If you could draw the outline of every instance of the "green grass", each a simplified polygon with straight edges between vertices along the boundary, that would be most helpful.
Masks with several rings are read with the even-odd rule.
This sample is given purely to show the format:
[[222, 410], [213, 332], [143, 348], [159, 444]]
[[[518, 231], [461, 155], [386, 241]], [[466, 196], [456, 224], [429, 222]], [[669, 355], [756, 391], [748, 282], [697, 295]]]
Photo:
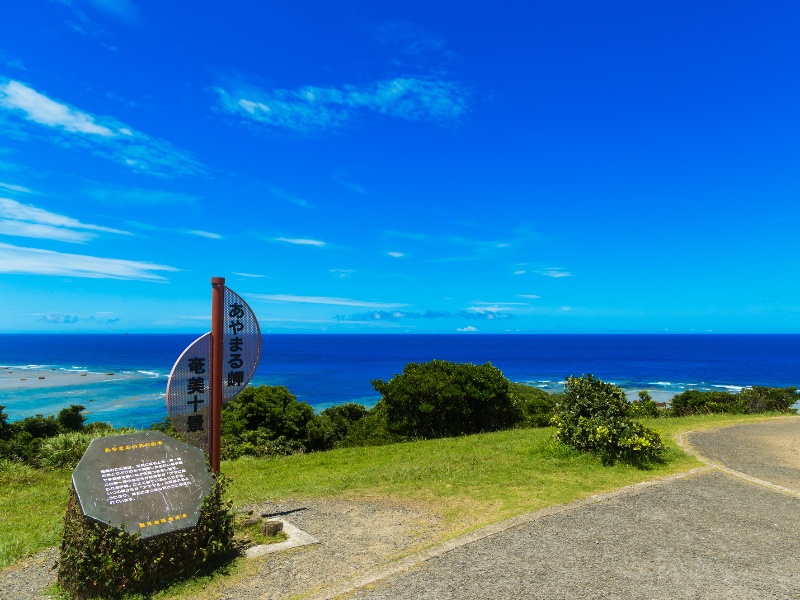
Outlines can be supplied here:
[[375, 497], [424, 504], [445, 517], [452, 535], [512, 516], [571, 501], [650, 479], [688, 470], [701, 464], [679, 448], [672, 438], [676, 433], [770, 418], [762, 416], [709, 415], [676, 419], [648, 419], [645, 424], [662, 432], [667, 445], [665, 461], [646, 470], [624, 465], [606, 467], [594, 456], [575, 452], [553, 443], [553, 429], [525, 429], [380, 447], [354, 448], [268, 460], [246, 459], [223, 463], [222, 471], [232, 478], [231, 492], [235, 505], [293, 497], [341, 496], [350, 498]]
[[[626, 466], [604, 467], [595, 457], [571, 451], [552, 443], [553, 429], [527, 429], [379, 447], [342, 449], [328, 452], [264, 460], [247, 458], [222, 463], [222, 471], [233, 479], [230, 491], [235, 507], [266, 500], [278, 501], [288, 497], [317, 497], [374, 498], [425, 505], [445, 518], [447, 538], [501, 519], [697, 467], [700, 463], [680, 450], [671, 438], [676, 433], [772, 418], [761, 416], [708, 415], [699, 417], [645, 420], [646, 425], [661, 431], [668, 445], [665, 462], [647, 470]], [[0, 462], [0, 568], [60, 542], [64, 510], [70, 484], [70, 470], [36, 471]]]
[[71, 470], [36, 470], [22, 465], [0, 461], [0, 551], [0, 568], [7, 566], [21, 558], [38, 552], [45, 548], [60, 544], [63, 528], [62, 521], [71, 482]]

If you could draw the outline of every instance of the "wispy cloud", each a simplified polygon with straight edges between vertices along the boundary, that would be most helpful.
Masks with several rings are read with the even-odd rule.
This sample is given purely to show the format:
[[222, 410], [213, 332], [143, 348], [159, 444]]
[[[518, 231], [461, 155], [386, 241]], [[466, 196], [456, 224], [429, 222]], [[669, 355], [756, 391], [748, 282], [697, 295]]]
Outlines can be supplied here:
[[454, 319], [490, 321], [497, 319], [512, 319], [513, 315], [488, 309], [484, 310], [467, 309], [459, 311], [435, 311], [431, 310], [425, 311], [379, 310], [345, 315], [339, 315], [335, 318], [340, 321], [355, 321], [360, 322], [383, 321], [393, 322], [403, 320], [425, 320]]
[[81, 320], [78, 316], [61, 313], [49, 313], [41, 316], [37, 321], [52, 324], [73, 324]]
[[101, 187], [89, 187], [80, 193], [104, 203], [127, 206], [134, 205], [154, 205], [152, 206], [191, 204], [195, 203], [199, 200], [196, 196], [182, 192], [172, 192], [147, 188], [114, 186], [105, 186]]
[[205, 170], [192, 156], [174, 147], [168, 142], [137, 131], [121, 123], [112, 117], [100, 117], [52, 99], [19, 81], [0, 78], [0, 111], [4, 111], [9, 119], [22, 117], [14, 126], [26, 125], [40, 132], [44, 130], [49, 131], [51, 140], [69, 148], [88, 148], [95, 154], [122, 165], [137, 172], [166, 177], [181, 175], [204, 174]]
[[256, 300], [271, 302], [315, 304], [345, 306], [382, 309], [403, 308], [409, 306], [406, 304], [364, 301], [347, 298], [316, 296], [305, 296], [281, 294], [275, 295], [247, 294], [247, 297]]
[[171, 235], [188, 235], [202, 237], [208, 239], [220, 240], [225, 238], [223, 235], [214, 232], [210, 232], [203, 230], [181, 229], [174, 229], [157, 225], [150, 223], [144, 223], [136, 221], [126, 221], [127, 225], [133, 228], [145, 231]]
[[298, 197], [274, 186], [269, 186], [269, 189], [272, 195], [276, 198], [304, 208], [313, 208], [313, 205], [305, 199]]
[[139, 22], [139, 13], [135, 4], [129, 0], [83, 0], [88, 4], [112, 17], [129, 24], [134, 24]]
[[112, 317], [106, 316], [111, 313], [98, 313], [87, 317], [83, 317], [62, 313], [48, 313], [40, 316], [37, 321], [55, 325], [68, 324], [74, 324], [80, 322], [85, 322], [97, 324], [113, 324], [120, 321], [120, 317]]
[[572, 277], [572, 274], [563, 270], [562, 268], [558, 267], [551, 267], [537, 272], [544, 276], [556, 278]]
[[457, 328], [456, 331], [459, 332], [476, 332], [479, 330], [473, 326], [466, 326], [468, 327], [461, 328]]
[[331, 177], [333, 181], [342, 187], [350, 191], [360, 194], [366, 193], [365, 188], [359, 184], [351, 181], [343, 171], [337, 171]]
[[527, 299], [532, 299], [530, 300], [537, 299], [541, 299], [541, 296], [533, 294], [518, 294], [515, 296], [520, 298]]
[[324, 247], [327, 245], [326, 242], [319, 240], [304, 238], [289, 238], [279, 237], [277, 238], [272, 238], [272, 241], [274, 241], [294, 245], [298, 245], [320, 247]]
[[241, 277], [250, 278], [262, 278], [266, 277], [265, 275], [261, 274], [255, 274], [238, 272], [234, 272], [233, 274]]
[[308, 86], [293, 90], [280, 89], [269, 91], [243, 86], [230, 89], [216, 88], [221, 106], [227, 113], [272, 129], [306, 134], [344, 127], [357, 117], [366, 114], [378, 114], [409, 121], [425, 121], [439, 123], [450, 123], [462, 117], [467, 112], [469, 92], [461, 84], [432, 77], [399, 77], [394, 79], [359, 85], [345, 85], [338, 87], [324, 87]]
[[396, 258], [401, 258], [406, 257], [406, 254], [401, 252], [394, 251], [390, 251], [386, 253], [386, 254], [391, 257]]
[[382, 44], [396, 47], [405, 54], [418, 55], [439, 52], [445, 47], [445, 41], [429, 33], [420, 27], [413, 23], [402, 21], [390, 21], [379, 24], [373, 28], [376, 39]]
[[332, 273], [335, 277], [340, 278], [346, 278], [353, 274], [356, 271], [352, 269], [330, 269], [330, 273]]
[[33, 192], [30, 189], [22, 186], [0, 182], [0, 189], [12, 192], [27, 194], [31, 194]]
[[95, 232], [101, 232], [126, 235], [131, 235], [127, 232], [100, 226], [83, 223], [75, 219], [39, 208], [35, 206], [18, 202], [9, 198], [0, 198], [0, 234], [13, 236], [45, 239], [75, 243], [84, 243], [96, 237]]
[[210, 239], [217, 239], [215, 240], [223, 239], [223, 236], [215, 233], [199, 230], [186, 230], [186, 234], [193, 235]]
[[0, 273], [45, 275], [50, 276], [75, 277], [163, 282], [167, 279], [155, 272], [162, 271], [174, 272], [179, 270], [174, 267], [145, 262], [62, 253], [48, 250], [21, 247], [0, 243]]

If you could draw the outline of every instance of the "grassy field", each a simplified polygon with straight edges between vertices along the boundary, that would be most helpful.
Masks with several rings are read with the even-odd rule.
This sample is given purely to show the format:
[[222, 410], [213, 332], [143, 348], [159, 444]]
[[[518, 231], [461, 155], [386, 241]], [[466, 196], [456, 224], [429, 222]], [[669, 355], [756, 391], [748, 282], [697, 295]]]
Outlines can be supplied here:
[[[595, 457], [570, 451], [552, 442], [553, 429], [524, 429], [371, 448], [355, 448], [266, 460], [244, 459], [222, 463], [222, 472], [232, 478], [231, 495], [236, 507], [266, 500], [331, 496], [354, 498], [380, 498], [426, 505], [446, 519], [448, 537], [519, 514], [696, 467], [700, 463], [680, 450], [672, 439], [676, 433], [754, 421], [772, 417], [713, 415], [698, 417], [646, 420], [645, 424], [660, 431], [668, 445], [665, 462], [647, 470], [626, 466], [605, 467]], [[38, 471], [5, 464], [0, 466], [0, 568], [61, 541], [61, 524], [72, 474], [67, 471]]]

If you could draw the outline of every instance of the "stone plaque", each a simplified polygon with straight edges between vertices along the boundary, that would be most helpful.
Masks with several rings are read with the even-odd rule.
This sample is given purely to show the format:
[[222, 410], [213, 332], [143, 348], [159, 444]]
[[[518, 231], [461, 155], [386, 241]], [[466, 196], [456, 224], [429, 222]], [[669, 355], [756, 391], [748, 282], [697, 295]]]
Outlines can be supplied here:
[[199, 520], [199, 510], [204, 498], [211, 490], [214, 479], [206, 464], [206, 457], [202, 451], [157, 431], [147, 431], [138, 433], [94, 439], [74, 471], [72, 481], [84, 515], [94, 520], [135, 533], [145, 538], [194, 527]]

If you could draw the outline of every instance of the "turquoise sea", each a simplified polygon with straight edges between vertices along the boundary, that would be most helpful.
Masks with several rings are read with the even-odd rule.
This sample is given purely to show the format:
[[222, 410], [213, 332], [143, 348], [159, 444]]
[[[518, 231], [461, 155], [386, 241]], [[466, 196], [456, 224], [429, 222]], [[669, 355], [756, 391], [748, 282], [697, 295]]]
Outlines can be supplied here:
[[[564, 377], [589, 373], [625, 388], [633, 397], [639, 389], [648, 389], [656, 400], [667, 400], [684, 389], [724, 389], [734, 391], [748, 385], [800, 386], [800, 335], [505, 335], [264, 335], [261, 360], [253, 384], [285, 385], [290, 391], [319, 410], [345, 402], [358, 402], [371, 407], [379, 398], [370, 381], [390, 378], [401, 371], [406, 363], [441, 359], [482, 364], [488, 361], [501, 369], [510, 380], [532, 384], [551, 391], [562, 389]], [[10, 367], [34, 375], [53, 370], [129, 373], [130, 379], [36, 389], [0, 389], [0, 403], [13, 421], [34, 414], [54, 414], [70, 404], [86, 405], [88, 420], [143, 427], [166, 417], [165, 390], [169, 372], [182, 351], [200, 335], [32, 335], [0, 334], [0, 368]]]

